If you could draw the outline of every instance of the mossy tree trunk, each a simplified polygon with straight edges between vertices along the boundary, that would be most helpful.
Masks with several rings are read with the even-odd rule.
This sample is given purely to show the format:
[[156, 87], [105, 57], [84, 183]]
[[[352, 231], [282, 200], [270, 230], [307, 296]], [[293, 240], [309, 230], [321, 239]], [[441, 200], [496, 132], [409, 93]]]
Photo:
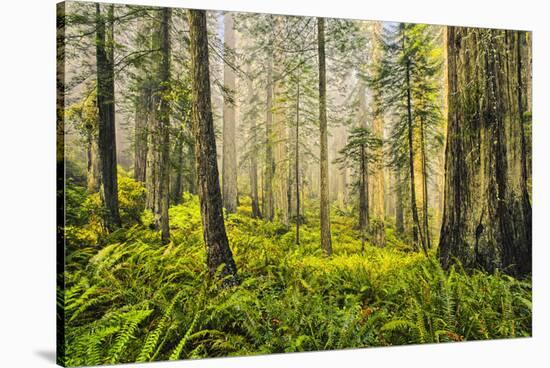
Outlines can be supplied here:
[[101, 180], [101, 167], [98, 152], [98, 140], [97, 133], [95, 129], [90, 129], [87, 133], [87, 138], [86, 136], [87, 144], [87, 189], [88, 193], [96, 193], [100, 190]]
[[465, 267], [478, 267], [490, 272], [500, 269], [515, 276], [524, 276], [531, 273], [531, 207], [527, 183], [530, 164], [525, 143], [531, 138], [526, 136], [524, 112], [529, 109], [525, 96], [530, 93], [526, 88], [525, 78], [529, 73], [524, 58], [531, 44], [525, 42], [526, 32], [449, 27], [447, 32], [449, 97], [448, 106], [448, 127], [446, 153], [445, 201], [439, 248], [439, 259], [445, 268], [458, 259]]
[[105, 206], [105, 226], [110, 231], [122, 226], [119, 214], [117, 170], [116, 145], [115, 104], [114, 79], [114, 5], [108, 5], [107, 15], [102, 15], [101, 4], [96, 4], [96, 46], [97, 82], [98, 128], [98, 145], [101, 169], [102, 195]]

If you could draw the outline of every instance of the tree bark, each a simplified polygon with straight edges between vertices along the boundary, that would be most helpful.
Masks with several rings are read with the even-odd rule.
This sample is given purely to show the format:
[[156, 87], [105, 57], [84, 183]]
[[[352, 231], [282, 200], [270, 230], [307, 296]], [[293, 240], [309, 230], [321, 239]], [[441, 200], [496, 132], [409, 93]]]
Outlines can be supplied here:
[[[235, 213], [237, 208], [237, 156], [235, 142], [235, 112], [234, 99], [225, 95], [223, 109], [223, 136], [222, 169], [222, 184], [223, 202], [227, 213]], [[226, 12], [224, 15], [224, 46], [226, 63], [224, 64], [224, 85], [226, 92], [232, 95], [235, 93], [235, 74], [231, 66], [226, 62], [234, 63], [235, 39], [234, 21], [231, 13]]]
[[424, 123], [423, 119], [421, 117], [420, 122], [420, 140], [421, 158], [422, 180], [422, 193], [423, 211], [422, 215], [423, 217], [424, 239], [425, 239], [427, 248], [430, 249], [431, 247], [429, 222], [428, 203], [428, 184], [427, 163], [427, 159], [426, 155]]
[[[364, 144], [360, 148], [360, 169], [359, 192], [359, 225], [361, 233], [362, 243], [362, 252], [364, 249], [365, 237], [370, 225], [369, 190], [369, 169], [367, 159], [367, 150]], [[360, 80], [359, 91], [359, 126], [364, 129], [368, 128], [367, 121], [366, 90], [365, 83]]]
[[[250, 195], [251, 199], [252, 215], [253, 218], [262, 218], [262, 214], [260, 208], [258, 188], [258, 166], [257, 153], [251, 152], [249, 160], [249, 165]], [[258, 146], [257, 125], [255, 117], [252, 117], [249, 140], [253, 148], [254, 152]], [[248, 100], [251, 101], [253, 95], [254, 95], [252, 79], [248, 76], [247, 81], [247, 86]], [[250, 64], [247, 67], [247, 74], [250, 74]]]
[[530, 178], [526, 175], [531, 162], [527, 160], [526, 141], [531, 138], [526, 136], [522, 112], [529, 108], [523, 95], [527, 95], [522, 77], [529, 73], [523, 70], [523, 57], [531, 47], [529, 43], [521, 43], [526, 32], [454, 27], [448, 27], [448, 58], [449, 100], [444, 208], [439, 248], [439, 258], [442, 265], [447, 268], [458, 259], [465, 267], [478, 267], [489, 272], [499, 269], [518, 277], [526, 276], [531, 273], [532, 258], [531, 207], [527, 182]]
[[183, 133], [183, 126], [176, 136], [175, 150], [176, 160], [175, 174], [175, 178], [172, 190], [172, 200], [175, 205], [180, 204], [182, 199], [183, 191], [183, 183], [184, 161], [184, 152], [183, 148], [184, 144]]
[[258, 177], [257, 160], [255, 155], [251, 155], [250, 162], [250, 176], [251, 196], [252, 216], [255, 218], [262, 218], [262, 216], [259, 205], [258, 188]]
[[401, 173], [401, 169], [397, 167], [396, 172], [395, 188], [396, 192], [395, 200], [396, 216], [396, 229], [399, 234], [404, 234], [405, 231], [404, 224], [403, 196], [402, 184]]
[[192, 103], [193, 131], [195, 138], [197, 173], [203, 233], [207, 256], [207, 265], [210, 276], [218, 276], [224, 280], [223, 285], [228, 286], [238, 284], [236, 265], [233, 258], [226, 233], [223, 216], [223, 206], [219, 181], [214, 124], [212, 114], [211, 103], [207, 30], [206, 23], [206, 13], [202, 10], [188, 10], [188, 17], [190, 33], [190, 43], [192, 86]]
[[138, 100], [136, 104], [135, 119], [134, 144], [134, 176], [135, 180], [144, 183], [146, 182], [147, 168], [148, 142], [148, 110], [150, 95], [148, 88], [142, 86]]
[[301, 221], [300, 208], [300, 183], [299, 176], [300, 169], [299, 162], [300, 158], [299, 153], [299, 149], [300, 113], [300, 75], [298, 71], [297, 76], [297, 84], [296, 107], [296, 114], [295, 137], [295, 156], [294, 158], [295, 170], [294, 174], [295, 178], [295, 191], [296, 211], [295, 215], [296, 231], [295, 239], [296, 245], [300, 245], [300, 225]]
[[96, 193], [100, 190], [101, 184], [101, 168], [98, 151], [98, 141], [97, 134], [93, 129], [87, 132], [87, 189], [88, 193]]
[[325, 53], [325, 22], [324, 18], [317, 18], [318, 49], [319, 67], [319, 110], [320, 140], [320, 215], [321, 247], [327, 255], [332, 255], [332, 249], [330, 225], [329, 188], [327, 127], [326, 96], [326, 76]]
[[157, 118], [159, 139], [157, 148], [159, 151], [158, 174], [159, 177], [158, 206], [154, 206], [159, 210], [155, 214], [155, 221], [157, 226], [161, 231], [161, 239], [163, 244], [167, 244], [170, 240], [169, 223], [169, 216], [168, 212], [169, 206], [170, 158], [170, 109], [168, 101], [164, 98], [170, 79], [170, 38], [171, 8], [162, 8], [160, 15], [160, 27], [159, 40], [161, 52], [160, 57], [159, 80], [159, 96], [157, 96], [157, 106], [158, 116]]
[[107, 29], [105, 18], [101, 13], [101, 5], [96, 3], [96, 46], [97, 80], [98, 128], [98, 144], [102, 177], [102, 195], [106, 210], [105, 223], [106, 228], [111, 231], [121, 226], [121, 222], [119, 214], [117, 170], [116, 145], [115, 106], [114, 81], [114, 41], [113, 37], [114, 7], [111, 3], [108, 7], [107, 17], [108, 25]]
[[369, 180], [368, 169], [367, 154], [365, 145], [361, 145], [360, 152], [361, 157], [360, 162], [360, 168], [359, 199], [359, 222], [361, 234], [361, 252], [365, 251], [364, 250], [366, 238], [366, 232], [369, 227], [370, 223], [369, 208], [369, 191], [368, 184]]

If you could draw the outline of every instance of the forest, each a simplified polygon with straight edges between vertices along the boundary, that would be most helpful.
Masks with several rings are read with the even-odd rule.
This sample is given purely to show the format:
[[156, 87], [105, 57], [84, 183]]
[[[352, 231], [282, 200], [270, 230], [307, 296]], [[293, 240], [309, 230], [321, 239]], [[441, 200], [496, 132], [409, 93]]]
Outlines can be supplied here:
[[156, 7], [71, 1], [57, 4], [57, 360], [63, 367], [108, 364], [524, 337], [532, 334], [531, 287], [532, 259], [531, 32], [523, 31]]

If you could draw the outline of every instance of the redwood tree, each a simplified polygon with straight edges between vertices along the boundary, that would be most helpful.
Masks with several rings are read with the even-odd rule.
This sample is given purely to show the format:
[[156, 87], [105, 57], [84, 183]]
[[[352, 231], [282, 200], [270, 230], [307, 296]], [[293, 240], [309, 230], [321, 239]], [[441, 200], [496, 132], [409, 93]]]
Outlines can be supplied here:
[[466, 267], [478, 267], [490, 272], [500, 269], [510, 274], [521, 277], [531, 273], [532, 214], [528, 186], [530, 163], [527, 158], [526, 113], [529, 109], [526, 97], [526, 78], [529, 74], [525, 67], [530, 45], [526, 40], [527, 32], [455, 27], [449, 27], [447, 36], [448, 58], [448, 131], [447, 135], [444, 209], [439, 248], [439, 258], [443, 266], [447, 267], [457, 259]]
[[105, 220], [106, 228], [111, 231], [121, 226], [119, 213], [117, 171], [116, 142], [114, 75], [114, 43], [113, 34], [114, 8], [112, 4], [108, 6], [107, 17], [101, 13], [101, 4], [96, 4], [96, 46], [97, 80], [98, 130], [98, 144], [100, 160], [102, 185], [102, 193], [106, 211]]
[[317, 18], [318, 49], [319, 69], [319, 114], [320, 136], [320, 199], [321, 247], [327, 255], [332, 255], [332, 250], [330, 224], [329, 190], [328, 155], [327, 121], [326, 98], [326, 76], [325, 53], [325, 23], [323, 18]]

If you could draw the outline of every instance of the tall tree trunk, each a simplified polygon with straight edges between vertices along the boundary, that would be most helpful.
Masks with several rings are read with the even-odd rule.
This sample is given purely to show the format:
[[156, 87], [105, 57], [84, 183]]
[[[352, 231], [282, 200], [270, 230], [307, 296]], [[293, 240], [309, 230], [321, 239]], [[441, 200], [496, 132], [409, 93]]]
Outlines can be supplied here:
[[326, 104], [326, 76], [325, 53], [325, 27], [324, 18], [317, 18], [318, 48], [319, 70], [319, 110], [320, 140], [320, 215], [321, 247], [327, 255], [332, 255], [332, 249], [330, 223], [329, 182], [328, 159], [327, 117]]
[[430, 233], [429, 223], [428, 204], [428, 183], [427, 164], [425, 136], [425, 122], [421, 117], [420, 122], [420, 139], [421, 159], [422, 179], [422, 183], [423, 217], [424, 238], [426, 241], [426, 245], [429, 250], [431, 248]]
[[396, 194], [395, 198], [396, 218], [396, 229], [399, 234], [404, 234], [405, 230], [404, 225], [404, 220], [403, 197], [402, 183], [401, 174], [401, 169], [397, 167], [396, 174], [395, 186]]
[[251, 196], [252, 216], [255, 218], [262, 218], [262, 216], [259, 205], [258, 188], [258, 177], [257, 160], [255, 155], [251, 155], [250, 162], [250, 176]]
[[[372, 210], [372, 216], [370, 226], [370, 231], [372, 235], [372, 240], [375, 245], [381, 247], [385, 246], [385, 182], [382, 159], [383, 159], [383, 149], [382, 147], [372, 149], [372, 153], [375, 157], [379, 157], [380, 161], [374, 163], [371, 168], [372, 171], [370, 175], [372, 184], [371, 189], [372, 193], [371, 194], [372, 201], [369, 203]], [[383, 120], [381, 116], [377, 115], [374, 118], [372, 126], [372, 131], [374, 136], [382, 141], [383, 139]]]
[[[251, 200], [252, 214], [253, 218], [262, 218], [262, 214], [260, 209], [258, 189], [258, 164], [257, 155], [254, 151], [250, 156], [249, 160], [250, 160], [249, 174], [250, 178], [250, 194]], [[250, 131], [250, 135], [249, 140], [251, 143], [254, 150], [258, 147], [257, 134], [257, 126], [255, 118], [253, 117], [251, 122]], [[249, 101], [254, 94], [252, 80], [249, 76], [247, 79], [247, 86]], [[247, 67], [247, 74], [251, 73], [250, 72], [250, 66]]]
[[266, 206], [265, 199], [265, 179], [266, 171], [265, 169], [260, 171], [260, 177], [261, 181], [260, 185], [261, 193], [261, 203], [260, 201], [261, 206], [260, 208], [262, 213], [265, 215]]
[[265, 196], [263, 199], [263, 209], [266, 220], [272, 221], [274, 217], [274, 209], [273, 186], [272, 186], [274, 172], [273, 147], [272, 145], [273, 113], [273, 57], [272, 50], [268, 50], [268, 55], [266, 97], [266, 142], [265, 147], [266, 151], [265, 160], [265, 181], [264, 185], [265, 189]]
[[101, 5], [96, 3], [96, 46], [97, 80], [98, 130], [98, 142], [99, 154], [101, 165], [102, 189], [103, 200], [106, 208], [105, 223], [106, 228], [111, 231], [122, 225], [119, 214], [117, 170], [116, 145], [115, 107], [114, 80], [114, 41], [113, 36], [114, 24], [114, 5], [108, 5], [107, 21], [109, 26], [107, 30], [105, 18], [101, 13]]
[[159, 210], [155, 214], [155, 221], [157, 226], [161, 231], [161, 237], [163, 244], [167, 244], [170, 240], [169, 223], [169, 217], [168, 213], [169, 205], [170, 159], [170, 143], [169, 139], [170, 135], [170, 110], [168, 101], [164, 97], [170, 78], [170, 38], [171, 8], [162, 8], [160, 15], [160, 27], [159, 40], [161, 53], [160, 56], [159, 79], [158, 113], [157, 122], [158, 123], [159, 145], [157, 148], [159, 151], [158, 174], [159, 189], [158, 194], [158, 206], [154, 206]]
[[161, 231], [161, 240], [164, 245], [170, 241], [168, 212], [170, 195], [169, 189], [170, 175], [170, 111], [169, 104], [164, 95], [167, 89], [170, 78], [170, 36], [171, 10], [167, 8], [159, 9], [156, 22], [157, 27], [153, 37], [153, 48], [158, 50], [154, 60], [157, 67], [154, 71], [154, 89], [152, 93], [151, 112], [148, 117], [148, 147], [146, 179], [147, 193], [147, 201], [146, 206], [153, 212], [155, 227]]
[[[186, 179], [187, 183], [187, 191], [192, 194], [198, 194], [197, 183], [197, 175], [195, 161], [196, 161], [195, 156], [195, 143], [193, 139], [191, 139], [187, 146], [186, 156], [187, 158], [185, 166], [189, 174], [188, 174]], [[193, 123], [192, 119], [187, 118], [187, 129], [192, 132], [193, 127]]]
[[366, 238], [366, 232], [369, 227], [370, 223], [369, 208], [369, 191], [368, 184], [369, 180], [368, 175], [368, 169], [367, 154], [365, 145], [361, 145], [360, 152], [361, 157], [360, 162], [360, 172], [359, 195], [359, 221], [361, 236], [361, 252], [365, 251], [364, 250]]
[[147, 142], [148, 138], [148, 108], [150, 104], [149, 88], [142, 86], [138, 100], [136, 104], [135, 119], [134, 144], [134, 179], [145, 184], [146, 180], [148, 146]]
[[300, 169], [299, 162], [300, 158], [299, 153], [299, 142], [300, 120], [300, 74], [298, 70], [297, 77], [297, 84], [296, 107], [296, 112], [295, 139], [295, 153], [294, 162], [295, 170], [294, 174], [295, 178], [295, 191], [296, 211], [295, 215], [296, 229], [296, 244], [299, 245], [300, 243], [300, 225], [301, 221], [300, 210], [300, 183], [299, 176]]
[[[284, 53], [279, 51], [273, 54], [273, 99], [274, 103], [273, 120], [273, 138], [272, 142], [273, 148], [274, 169], [273, 182], [274, 214], [277, 220], [287, 226], [289, 225], [288, 188], [289, 174], [287, 149], [288, 131], [286, 121], [286, 108], [284, 98]], [[281, 16], [274, 16], [274, 31], [277, 36], [284, 32], [284, 18]], [[274, 39], [276, 49], [283, 47], [281, 38], [279, 37]]]
[[[377, 147], [372, 149], [372, 153], [378, 160], [371, 167], [371, 196], [372, 200], [370, 204], [372, 211], [370, 230], [372, 235], [372, 242], [379, 247], [385, 246], [385, 204], [386, 200], [384, 166], [383, 162], [384, 158], [384, 151], [382, 147]], [[381, 111], [382, 100], [380, 94], [376, 93], [372, 97], [373, 114], [372, 125], [372, 132], [375, 137], [381, 141], [384, 141], [384, 117]], [[378, 42], [374, 42], [371, 50], [373, 63], [378, 65], [382, 56], [381, 48]], [[382, 22], [376, 22], [372, 24], [372, 32], [378, 38], [382, 32]]]
[[183, 126], [176, 137], [175, 151], [176, 157], [175, 177], [174, 184], [172, 190], [172, 199], [174, 204], [180, 204], [182, 199], [183, 191], [183, 183], [184, 161], [184, 152], [183, 148], [184, 144], [183, 131]]
[[148, 145], [146, 164], [146, 186], [147, 190], [146, 207], [154, 213], [159, 213], [159, 192], [160, 188], [159, 177], [159, 170], [160, 154], [159, 150], [160, 144], [160, 138], [158, 118], [158, 113], [155, 108], [157, 97], [153, 97], [153, 99], [150, 114], [148, 120], [149, 127], [147, 137], [147, 147]]
[[211, 105], [208, 47], [206, 20], [206, 13], [202, 10], [188, 10], [188, 17], [190, 33], [190, 43], [192, 86], [192, 102], [193, 130], [195, 138], [197, 172], [203, 233], [207, 256], [207, 265], [210, 276], [215, 276], [220, 268], [220, 275], [225, 286], [238, 284], [237, 271], [226, 233], [223, 216], [223, 207], [219, 179], [216, 148], [215, 133]]
[[[369, 208], [369, 172], [367, 152], [365, 145], [361, 145], [360, 150], [360, 162], [359, 185], [359, 226], [361, 234], [361, 251], [363, 252], [366, 239], [366, 232], [368, 231], [370, 223]], [[358, 124], [360, 128], [367, 129], [367, 117], [366, 92], [366, 86], [364, 82], [360, 81], [359, 88], [359, 99]]]
[[522, 112], [529, 108], [523, 96], [526, 92], [523, 81], [523, 52], [517, 52], [517, 48], [529, 50], [530, 44], [520, 43], [526, 32], [454, 27], [448, 27], [448, 45], [449, 110], [446, 155], [445, 201], [439, 248], [439, 259], [445, 268], [458, 259], [465, 267], [479, 267], [489, 272], [499, 269], [516, 276], [524, 276], [531, 273], [532, 258], [531, 207], [528, 188], [527, 166], [531, 166], [526, 157], [525, 146], [527, 140]]
[[101, 167], [98, 152], [98, 141], [96, 132], [89, 130], [87, 138], [87, 189], [88, 193], [96, 193], [100, 190], [101, 182]]
[[235, 74], [232, 68], [234, 65], [228, 65], [227, 62], [234, 64], [235, 40], [234, 20], [232, 14], [227, 12], [224, 15], [224, 46], [225, 52], [224, 56], [227, 61], [224, 65], [224, 85], [226, 92], [230, 94], [231, 98], [224, 96], [223, 113], [223, 136], [222, 169], [222, 184], [223, 202], [227, 213], [232, 213], [236, 212], [237, 206], [237, 157], [235, 141], [235, 101], [234, 97], [235, 91]]
[[418, 246], [418, 241], [420, 238], [420, 244], [423, 251], [427, 256], [427, 251], [420, 225], [417, 206], [416, 195], [415, 177], [414, 158], [413, 120], [412, 113], [411, 88], [410, 81], [411, 66], [410, 59], [406, 58], [406, 70], [407, 108], [407, 123], [408, 137], [409, 169], [411, 197], [411, 209], [413, 224], [412, 223], [413, 235], [413, 241], [416, 247]]

